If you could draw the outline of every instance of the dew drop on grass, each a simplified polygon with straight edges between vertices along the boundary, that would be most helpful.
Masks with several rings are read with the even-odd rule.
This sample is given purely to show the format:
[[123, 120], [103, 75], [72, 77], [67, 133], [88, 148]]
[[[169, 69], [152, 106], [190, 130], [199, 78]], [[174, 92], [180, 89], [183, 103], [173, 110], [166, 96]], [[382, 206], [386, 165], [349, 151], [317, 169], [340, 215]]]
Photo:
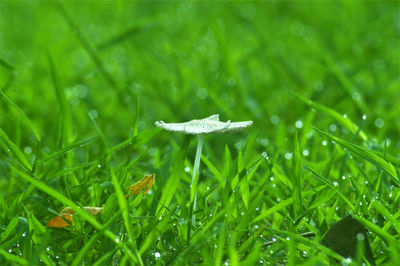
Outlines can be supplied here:
[[161, 256], [162, 255], [158, 252], [155, 252], [154, 255], [156, 259], [160, 258]]
[[116, 243], [119, 243], [120, 241], [121, 240], [117, 237], [115, 240]]
[[27, 154], [31, 154], [32, 152], [32, 148], [30, 146], [26, 146], [24, 149], [24, 153]]
[[52, 250], [51, 249], [49, 245], [46, 249], [48, 251]]
[[26, 237], [26, 232], [23, 232], [22, 235], [22, 237]]
[[301, 129], [303, 126], [303, 122], [300, 120], [296, 121], [295, 124], [296, 128]]
[[270, 118], [271, 123], [275, 125], [279, 123], [279, 119], [280, 120], [278, 116], [274, 115]]
[[277, 198], [276, 201], [279, 202], [281, 201], [280, 198]]
[[343, 174], [342, 179], [343, 180], [347, 179], [346, 178]]
[[364, 241], [365, 237], [364, 234], [360, 233], [359, 233], [356, 235], [357, 241]]
[[286, 240], [289, 241], [290, 239], [290, 237], [287, 237]]
[[308, 156], [309, 154], [309, 152], [306, 148], [305, 151], [304, 149], [302, 153], [303, 155], [304, 156]]
[[335, 186], [338, 186], [338, 182], [334, 181], [336, 182], [333, 182], [334, 187]]
[[190, 173], [190, 167], [186, 167], [185, 166], [184, 171], [188, 173], [189, 171]]
[[389, 196], [390, 199], [392, 197], [392, 193], [390, 193]]
[[343, 117], [346, 118], [347, 118], [347, 114], [344, 114]]
[[206, 190], [210, 190], [210, 187], [208, 186], [207, 185]]
[[365, 184], [368, 184], [368, 181], [365, 181]]
[[227, 261], [229, 260], [225, 261], [224, 265], [229, 265], [229, 261]]
[[361, 202], [358, 204], [361, 206], [364, 204]]
[[322, 145], [325, 146], [327, 145], [327, 141], [325, 139], [323, 142], [322, 140]]
[[88, 114], [90, 118], [95, 119], [98, 117], [98, 113], [97, 110], [93, 109], [92, 109], [88, 111]]
[[11, 247], [8, 251], [9, 251], [10, 254], [12, 251]]
[[367, 116], [364, 114], [362, 117], [363, 120], [366, 120]]
[[275, 188], [276, 186], [276, 184], [271, 185]]
[[263, 262], [262, 258], [260, 261], [259, 259], [259, 263], [262, 264]]
[[273, 181], [274, 179], [274, 177], [272, 175], [270, 178], [270, 181]]
[[383, 128], [384, 124], [384, 120], [380, 118], [377, 118], [375, 121], [375, 126], [378, 128]]
[[97, 167], [100, 168], [102, 167], [101, 164], [98, 164]]
[[329, 127], [330, 131], [334, 132], [338, 129], [337, 128], [336, 124], [331, 124]]
[[292, 158], [293, 154], [294, 153], [286, 153], [285, 155], [285, 159], [289, 160], [290, 159]]

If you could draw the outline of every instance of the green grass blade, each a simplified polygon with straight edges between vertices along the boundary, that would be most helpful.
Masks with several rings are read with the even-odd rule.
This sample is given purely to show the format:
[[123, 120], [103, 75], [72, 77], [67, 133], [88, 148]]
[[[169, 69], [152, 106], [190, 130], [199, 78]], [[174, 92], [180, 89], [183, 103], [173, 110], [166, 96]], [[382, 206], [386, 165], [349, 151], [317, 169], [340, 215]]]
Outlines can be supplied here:
[[9, 253], [2, 249], [0, 249], [0, 255], [2, 255], [6, 260], [6, 261], [10, 263], [11, 262], [21, 265], [29, 265], [29, 262], [26, 260], [15, 255]]
[[42, 191], [61, 202], [66, 206], [68, 206], [84, 219], [88, 222], [98, 230], [104, 230], [104, 235], [108, 237], [111, 240], [116, 243], [116, 245], [129, 255], [133, 261], [136, 261], [136, 258], [124, 243], [120, 241], [118, 237], [110, 231], [106, 229], [104, 229], [102, 224], [101, 224], [94, 218], [72, 201], [59, 192], [26, 173], [22, 172], [15, 168], [14, 167], [14, 171], [22, 178], [35, 186]]
[[[311, 100], [296, 93], [293, 93], [295, 96], [309, 106], [317, 110], [318, 110], [334, 119], [348, 129], [351, 133], [355, 134], [359, 131], [359, 127], [347, 117], [344, 116], [338, 112], [321, 104], [315, 102]], [[359, 134], [359, 135], [364, 141], [367, 140], [367, 135], [361, 130], [360, 129]]]
[[42, 140], [41, 139], [40, 135], [36, 127], [28, 117], [23, 111], [21, 108], [20, 108], [9, 98], [0, 90], [0, 96], [6, 100], [10, 105], [16, 109], [21, 116], [26, 122], [28, 126], [32, 131], [38, 141]]
[[38, 164], [42, 164], [50, 160], [58, 157], [72, 150], [83, 147], [89, 144], [99, 136], [93, 136], [86, 139], [79, 141], [76, 142], [68, 146], [64, 147], [64, 148], [49, 155], [41, 160], [38, 161]]
[[138, 253], [135, 237], [132, 230], [132, 225], [129, 218], [129, 211], [127, 201], [124, 197], [124, 193], [120, 187], [118, 180], [114, 172], [113, 168], [110, 168], [111, 176], [117, 198], [124, 222], [126, 230], [127, 230], [129, 238], [129, 242], [134, 252], [137, 256], [138, 262], [139, 260], [140, 265], [143, 265], [142, 259]]
[[334, 141], [343, 147], [348, 149], [351, 152], [368, 161], [381, 168], [387, 173], [391, 176], [398, 180], [397, 174], [395, 169], [393, 165], [386, 161], [382, 158], [372, 152], [365, 149], [359, 146], [346, 141], [342, 139], [329, 134], [319, 129], [314, 127], [314, 131], [315, 130], [322, 135]]
[[[163, 190], [161, 198], [157, 208], [157, 212], [161, 212], [158, 214], [161, 215], [165, 210], [164, 206], [168, 206], [172, 199], [180, 181], [181, 177], [183, 173], [185, 157], [189, 144], [190, 140], [190, 136], [185, 136], [183, 143], [174, 160], [171, 172], [166, 184]], [[190, 191], [190, 188], [187, 189]]]
[[295, 134], [295, 135], [293, 151], [293, 157], [292, 162], [293, 174], [292, 173], [293, 178], [292, 180], [293, 186], [293, 200], [294, 210], [296, 217], [301, 215], [303, 212], [302, 191], [302, 178], [303, 180], [302, 168], [303, 168], [301, 155], [297, 134], [297, 130]]
[[30, 171], [32, 170], [32, 166], [31, 165], [27, 159], [22, 151], [11, 141], [6, 133], [0, 128], [0, 136], [4, 141], [20, 163]]
[[331, 182], [325, 177], [318, 173], [310, 167], [305, 164], [304, 163], [304, 167], [312, 173], [320, 180], [329, 186], [336, 191], [336, 192], [347, 205], [354, 211], [355, 209], [354, 205], [349, 201], [347, 197], [342, 194], [338, 189], [338, 188], [333, 185], [333, 182]]

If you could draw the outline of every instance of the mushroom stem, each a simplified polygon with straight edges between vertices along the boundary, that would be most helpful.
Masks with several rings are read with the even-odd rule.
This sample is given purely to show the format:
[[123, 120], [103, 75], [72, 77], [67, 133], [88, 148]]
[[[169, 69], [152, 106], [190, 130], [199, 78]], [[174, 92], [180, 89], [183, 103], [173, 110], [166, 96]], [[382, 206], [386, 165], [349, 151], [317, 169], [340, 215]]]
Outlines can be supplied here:
[[194, 164], [192, 180], [191, 189], [191, 194], [192, 214], [192, 222], [193, 226], [195, 225], [196, 217], [195, 213], [196, 209], [197, 197], [197, 186], [199, 178], [199, 171], [200, 163], [202, 148], [204, 140], [204, 135], [200, 134], [199, 136], [198, 134], [198, 142], [196, 152], [195, 160]]

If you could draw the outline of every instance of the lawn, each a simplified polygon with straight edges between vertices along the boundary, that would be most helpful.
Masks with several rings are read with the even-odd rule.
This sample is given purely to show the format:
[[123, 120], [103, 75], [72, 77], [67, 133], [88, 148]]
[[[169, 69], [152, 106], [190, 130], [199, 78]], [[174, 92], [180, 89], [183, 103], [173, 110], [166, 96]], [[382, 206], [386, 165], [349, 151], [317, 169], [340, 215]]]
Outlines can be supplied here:
[[[230, 2], [214, 1], [0, 1], [0, 265], [7, 265], [291, 265], [375, 265], [400, 265], [400, 4], [395, 1], [234, 1]], [[208, 117], [219, 113], [218, 134], [187, 135], [158, 128], [154, 122], [179, 123]], [[223, 132], [241, 121], [253, 121], [252, 125], [234, 133]], [[57, 226], [47, 223], [56, 218]]]

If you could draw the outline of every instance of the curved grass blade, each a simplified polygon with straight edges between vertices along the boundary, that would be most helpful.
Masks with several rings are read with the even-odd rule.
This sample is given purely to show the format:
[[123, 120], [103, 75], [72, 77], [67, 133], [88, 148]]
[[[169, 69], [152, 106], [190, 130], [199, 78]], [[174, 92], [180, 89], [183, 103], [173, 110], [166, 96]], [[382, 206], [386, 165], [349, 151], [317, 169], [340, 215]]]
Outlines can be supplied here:
[[31, 165], [27, 159], [22, 151], [11, 141], [6, 133], [0, 128], [0, 138], [2, 138], [8, 146], [9, 148], [14, 154], [17, 158], [20, 163], [30, 171], [32, 170], [32, 166]]
[[384, 171], [397, 180], [398, 180], [398, 177], [395, 169], [394, 166], [377, 155], [372, 152], [352, 143], [346, 141], [342, 139], [329, 134], [319, 129], [314, 127], [314, 131], [315, 130], [319, 133], [334, 141], [343, 147], [346, 148], [353, 153], [366, 160], [383, 169]]
[[[294, 95], [299, 99], [309, 106], [315, 109], [320, 111], [325, 114], [331, 117], [337, 121], [349, 130], [351, 133], [356, 134], [359, 129], [360, 128], [347, 117], [345, 117], [341, 114], [336, 111], [321, 104], [315, 102], [309, 99], [298, 94], [293, 92]], [[367, 136], [361, 129], [359, 132], [359, 136], [365, 141], [367, 140]]]
[[17, 169], [13, 167], [13, 170], [22, 178], [35, 186], [42, 191], [46, 193], [50, 196], [58, 200], [67, 206], [70, 206], [72, 210], [73, 210], [85, 220], [95, 227], [98, 230], [104, 230], [104, 235], [116, 243], [117, 246], [122, 249], [125, 253], [129, 255], [131, 259], [135, 262], [137, 262], [137, 258], [133, 255], [130, 249], [113, 233], [110, 230], [104, 229], [103, 225], [101, 224], [94, 218], [85, 211], [80, 208], [77, 204], [59, 192], [26, 173], [22, 172]]
[[14, 107], [23, 118], [26, 122], [29, 127], [32, 131], [38, 141], [42, 140], [41, 139], [40, 135], [37, 129], [28, 117], [23, 111], [21, 108], [20, 108], [9, 98], [0, 90], [0, 96], [6, 100], [12, 107]]
[[38, 162], [40, 164], [42, 164], [47, 161], [58, 157], [62, 155], [71, 150], [73, 150], [77, 148], [82, 147], [90, 143], [96, 138], [99, 136], [92, 136], [87, 139], [79, 141], [68, 146], [62, 149], [51, 154]]
[[302, 196], [302, 170], [303, 166], [302, 161], [299, 144], [297, 135], [297, 131], [296, 130], [295, 137], [293, 151], [293, 157], [292, 161], [293, 175], [292, 184], [293, 182], [293, 199], [294, 211], [296, 215], [301, 215], [303, 211]]
[[337, 194], [342, 198], [344, 202], [346, 202], [349, 207], [354, 211], [355, 209], [354, 205], [339, 191], [337, 187], [336, 187], [325, 177], [321, 175], [315, 171], [310, 167], [305, 164], [304, 163], [304, 167], [312, 173], [320, 180], [336, 191]]

